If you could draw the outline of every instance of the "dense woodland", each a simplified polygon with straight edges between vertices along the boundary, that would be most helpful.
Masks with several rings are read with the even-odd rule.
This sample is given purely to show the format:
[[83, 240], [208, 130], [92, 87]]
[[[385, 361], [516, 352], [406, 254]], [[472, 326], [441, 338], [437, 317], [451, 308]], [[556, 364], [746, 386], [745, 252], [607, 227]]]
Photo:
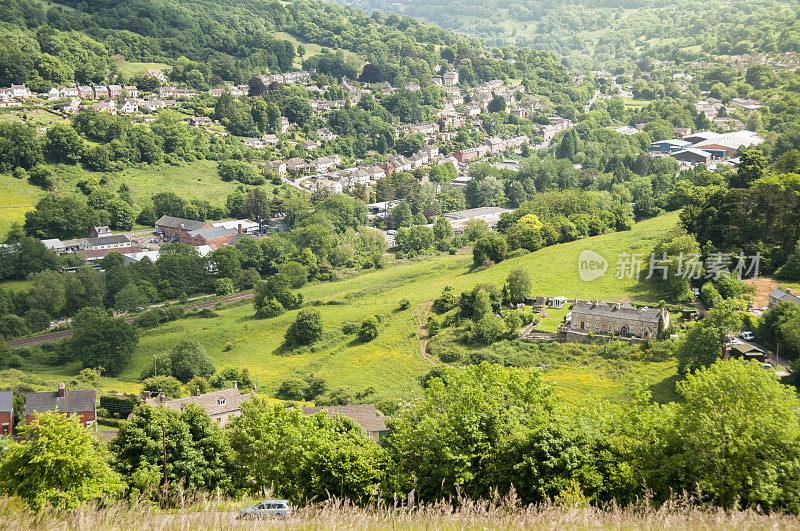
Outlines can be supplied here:
[[361, 0], [353, 3], [367, 12], [377, 10], [413, 16], [452, 30], [482, 37], [493, 45], [515, 44], [554, 52], [574, 66], [581, 68], [616, 67], [629, 68], [641, 60], [676, 60], [681, 62], [707, 59], [713, 55], [737, 55], [755, 53], [797, 52], [800, 45], [800, 37], [796, 4], [773, 1], [751, 2], [699, 2], [695, 0], [635, 3], [627, 1], [577, 2], [557, 4], [536, 0], [476, 2], [471, 0], [453, 2], [437, 0], [405, 2], [390, 2], [386, 0]]

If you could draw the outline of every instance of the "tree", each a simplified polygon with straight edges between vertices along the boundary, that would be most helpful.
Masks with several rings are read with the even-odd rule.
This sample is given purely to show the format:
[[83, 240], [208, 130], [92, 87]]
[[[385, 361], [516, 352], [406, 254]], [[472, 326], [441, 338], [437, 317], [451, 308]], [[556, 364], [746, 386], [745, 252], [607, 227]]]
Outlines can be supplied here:
[[397, 232], [395, 239], [397, 245], [402, 251], [407, 252], [413, 251], [417, 252], [423, 250], [430, 249], [434, 242], [434, 234], [431, 229], [423, 225], [415, 225], [409, 228], [401, 227]]
[[740, 163], [736, 173], [731, 176], [731, 186], [735, 188], [747, 188], [754, 182], [763, 176], [768, 164], [767, 160], [761, 152], [754, 149], [750, 149], [743, 152], [740, 158]]
[[679, 373], [684, 374], [709, 366], [719, 359], [723, 354], [728, 335], [734, 333], [739, 327], [741, 318], [737, 314], [730, 303], [724, 302], [708, 311], [704, 319], [690, 327], [684, 340], [677, 353]]
[[132, 283], [129, 283], [117, 293], [114, 298], [114, 308], [120, 311], [129, 312], [133, 312], [138, 311], [148, 306], [150, 302], [148, 298], [144, 295], [136, 284]]
[[439, 216], [434, 223], [433, 230], [436, 241], [441, 241], [448, 238], [452, 237], [453, 233], [451, 225], [449, 221], [446, 218]]
[[475, 335], [482, 341], [486, 343], [492, 343], [498, 339], [503, 333], [505, 329], [505, 324], [502, 318], [501, 318], [491, 312], [484, 315], [475, 323], [474, 330]]
[[520, 269], [515, 269], [510, 272], [506, 280], [505, 285], [508, 291], [510, 301], [518, 303], [523, 302], [529, 298], [530, 298], [532, 285], [530, 277], [527, 271]]
[[143, 380], [143, 390], [148, 391], [154, 396], [158, 395], [163, 393], [166, 397], [172, 398], [176, 398], [180, 397], [183, 391], [180, 383], [175, 377], [171, 376], [160, 375], [158, 376], [154, 376]]
[[75, 331], [73, 337], [68, 340], [67, 349], [73, 359], [80, 361], [85, 368], [94, 368], [103, 367], [108, 374], [114, 376], [118, 374], [128, 366], [138, 343], [138, 337], [134, 328], [126, 323], [120, 318], [111, 318], [102, 308], [94, 307], [87, 307], [79, 311], [72, 322]]
[[497, 263], [501, 262], [505, 257], [507, 250], [507, 246], [505, 238], [501, 235], [496, 233], [489, 233], [477, 242], [473, 249], [473, 263], [475, 267], [482, 265], [487, 260]]
[[718, 362], [689, 376], [676, 387], [683, 399], [660, 429], [665, 444], [665, 453], [652, 476], [661, 478], [658, 483], [665, 491], [684, 490], [708, 498], [725, 509], [731, 509], [740, 504], [749, 508], [797, 510], [800, 506], [798, 478], [800, 471], [800, 403], [794, 391], [778, 382], [771, 373], [762, 369], [758, 363], [732, 360]]
[[242, 404], [242, 415], [231, 420], [227, 429], [233, 452], [237, 483], [250, 492], [259, 493], [266, 489], [275, 489], [276, 494], [293, 499], [325, 499], [332, 495], [367, 501], [372, 498], [383, 478], [387, 462], [385, 450], [367, 437], [362, 429], [352, 420], [342, 416], [328, 417], [325, 412], [306, 417], [296, 408], [290, 409], [270, 404], [266, 398], [259, 396]]
[[502, 96], [498, 95], [492, 98], [487, 106], [487, 110], [491, 113], [500, 112], [504, 112], [506, 109], [506, 101]]
[[289, 121], [297, 124], [298, 126], [303, 127], [306, 125], [312, 120], [314, 112], [312, 107], [307, 99], [295, 94], [285, 98], [283, 109], [283, 113]]
[[363, 342], [367, 342], [371, 341], [377, 337], [379, 333], [379, 328], [377, 319], [373, 316], [370, 316], [362, 321], [361, 326], [358, 332], [358, 339]]
[[244, 203], [243, 213], [248, 219], [255, 220], [269, 220], [270, 216], [270, 202], [269, 198], [264, 190], [260, 188], [253, 188], [249, 193]]
[[279, 273], [285, 275], [289, 281], [289, 284], [292, 289], [298, 289], [305, 285], [308, 279], [308, 269], [303, 265], [295, 261], [291, 261], [280, 266]]
[[45, 135], [44, 150], [46, 155], [53, 161], [68, 164], [77, 164], [81, 159], [84, 147], [83, 141], [71, 125], [67, 124], [58, 124], [48, 130]]
[[210, 493], [218, 489], [223, 492], [229, 492], [232, 488], [232, 454], [223, 432], [217, 423], [213, 422], [204, 408], [188, 403], [180, 412], [170, 408], [143, 405], [137, 406], [129, 420], [122, 423], [115, 438], [110, 441], [109, 447], [114, 455], [113, 463], [115, 468], [135, 492], [157, 495], [164, 480], [164, 443], [166, 448], [167, 479], [169, 486], [176, 490], [181, 489], [203, 490]]
[[207, 378], [214, 374], [215, 368], [213, 360], [209, 357], [204, 347], [196, 339], [183, 339], [174, 347], [170, 353], [171, 374], [177, 379], [182, 382], [187, 382], [193, 378], [198, 376]]
[[85, 502], [98, 501], [105, 497], [113, 497], [122, 491], [122, 485], [118, 476], [108, 465], [107, 455], [100, 442], [91, 431], [81, 426], [77, 416], [70, 417], [55, 411], [38, 414], [30, 425], [20, 427], [20, 435], [26, 438], [10, 446], [0, 468], [0, 490], [10, 495], [15, 495], [26, 501], [36, 513], [48, 506], [71, 509]]
[[578, 148], [577, 147], [577, 142], [578, 138], [574, 129], [570, 129], [564, 134], [556, 152], [557, 158], [573, 161]]
[[407, 492], [413, 488], [420, 500], [431, 500], [458, 493], [476, 499], [490, 495], [495, 487], [508, 488], [509, 483], [506, 471], [519, 462], [519, 456], [509, 457], [510, 434], [521, 435], [530, 427], [540, 424], [549, 414], [554, 404], [551, 386], [543, 382], [540, 369], [508, 369], [484, 362], [479, 365], [443, 369], [441, 377], [432, 377], [423, 389], [423, 398], [401, 406], [392, 417], [392, 429], [384, 443], [395, 466], [389, 479], [395, 491]]
[[286, 330], [285, 337], [286, 343], [293, 346], [300, 345], [309, 345], [322, 338], [323, 327], [320, 312], [314, 308], [304, 308], [298, 314], [295, 319]]
[[42, 160], [41, 146], [38, 140], [35, 128], [17, 121], [5, 120], [0, 123], [0, 171], [9, 172], [18, 167], [25, 168], [32, 168]]

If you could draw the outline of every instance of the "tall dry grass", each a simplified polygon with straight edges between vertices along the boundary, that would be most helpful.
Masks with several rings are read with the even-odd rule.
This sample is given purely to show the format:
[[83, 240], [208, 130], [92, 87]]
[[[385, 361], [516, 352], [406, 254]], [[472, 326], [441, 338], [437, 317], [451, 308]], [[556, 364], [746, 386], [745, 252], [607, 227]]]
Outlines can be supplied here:
[[103, 508], [84, 508], [71, 511], [45, 511], [37, 515], [30, 512], [16, 499], [0, 498], [0, 527], [12, 529], [36, 529], [59, 530], [88, 529], [119, 530], [202, 530], [225, 529], [357, 529], [361, 530], [396, 529], [636, 529], [670, 530], [679, 529], [800, 529], [800, 517], [781, 514], [761, 514], [755, 511], [725, 511], [714, 508], [702, 508], [685, 500], [675, 500], [656, 509], [646, 504], [624, 508], [612, 505], [603, 509], [552, 504], [533, 506], [518, 506], [512, 497], [487, 503], [462, 500], [457, 508], [447, 502], [404, 508], [383, 504], [362, 508], [337, 500], [297, 508], [289, 518], [254, 521], [237, 519], [238, 510], [251, 501], [234, 502], [222, 499], [204, 500], [179, 509], [163, 510], [152, 504], [139, 502], [119, 502]]

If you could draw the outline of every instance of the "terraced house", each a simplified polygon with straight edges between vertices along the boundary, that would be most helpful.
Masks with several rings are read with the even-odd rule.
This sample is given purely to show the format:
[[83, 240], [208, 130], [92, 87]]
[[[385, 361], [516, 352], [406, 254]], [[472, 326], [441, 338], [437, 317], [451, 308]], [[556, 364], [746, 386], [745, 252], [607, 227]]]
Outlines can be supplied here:
[[575, 332], [588, 332], [618, 335], [622, 337], [634, 337], [645, 339], [655, 338], [659, 330], [659, 323], [663, 320], [662, 328], [669, 327], [669, 314], [665, 309], [647, 308], [637, 308], [630, 304], [618, 302], [614, 303], [598, 301], [576, 301], [572, 308], [569, 330]]

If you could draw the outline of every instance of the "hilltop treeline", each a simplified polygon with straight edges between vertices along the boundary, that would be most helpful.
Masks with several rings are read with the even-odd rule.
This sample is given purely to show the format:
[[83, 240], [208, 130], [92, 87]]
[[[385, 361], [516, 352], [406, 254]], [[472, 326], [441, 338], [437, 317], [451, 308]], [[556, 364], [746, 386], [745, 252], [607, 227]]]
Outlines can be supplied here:
[[[63, 83], [73, 80], [83, 83], [100, 82], [117, 69], [109, 56], [120, 55], [129, 61], [158, 61], [175, 64], [172, 78], [198, 88], [223, 80], [241, 82], [258, 73], [290, 70], [298, 51], [291, 42], [273, 36], [274, 32], [287, 32], [302, 40], [325, 47], [325, 51], [346, 50], [358, 54], [377, 67], [371, 75], [394, 83], [415, 82], [426, 83], [444, 67], [457, 61], [464, 81], [469, 83], [508, 77], [530, 79], [538, 86], [551, 89], [567, 80], [565, 68], [548, 53], [519, 49], [505, 50], [500, 58], [485, 56], [482, 41], [461, 37], [437, 27], [424, 24], [407, 17], [375, 14], [369, 17], [358, 9], [344, 8], [320, 1], [306, 0], [285, 4], [275, 1], [254, 1], [200, 0], [196, 1], [160, 0], [85, 2], [69, 1], [49, 7], [27, 0], [12, 0], [0, 28], [0, 56], [4, 65], [0, 72], [0, 85], [27, 82], [35, 89], [48, 83]], [[350, 64], [346, 71], [357, 72], [361, 64]]]

